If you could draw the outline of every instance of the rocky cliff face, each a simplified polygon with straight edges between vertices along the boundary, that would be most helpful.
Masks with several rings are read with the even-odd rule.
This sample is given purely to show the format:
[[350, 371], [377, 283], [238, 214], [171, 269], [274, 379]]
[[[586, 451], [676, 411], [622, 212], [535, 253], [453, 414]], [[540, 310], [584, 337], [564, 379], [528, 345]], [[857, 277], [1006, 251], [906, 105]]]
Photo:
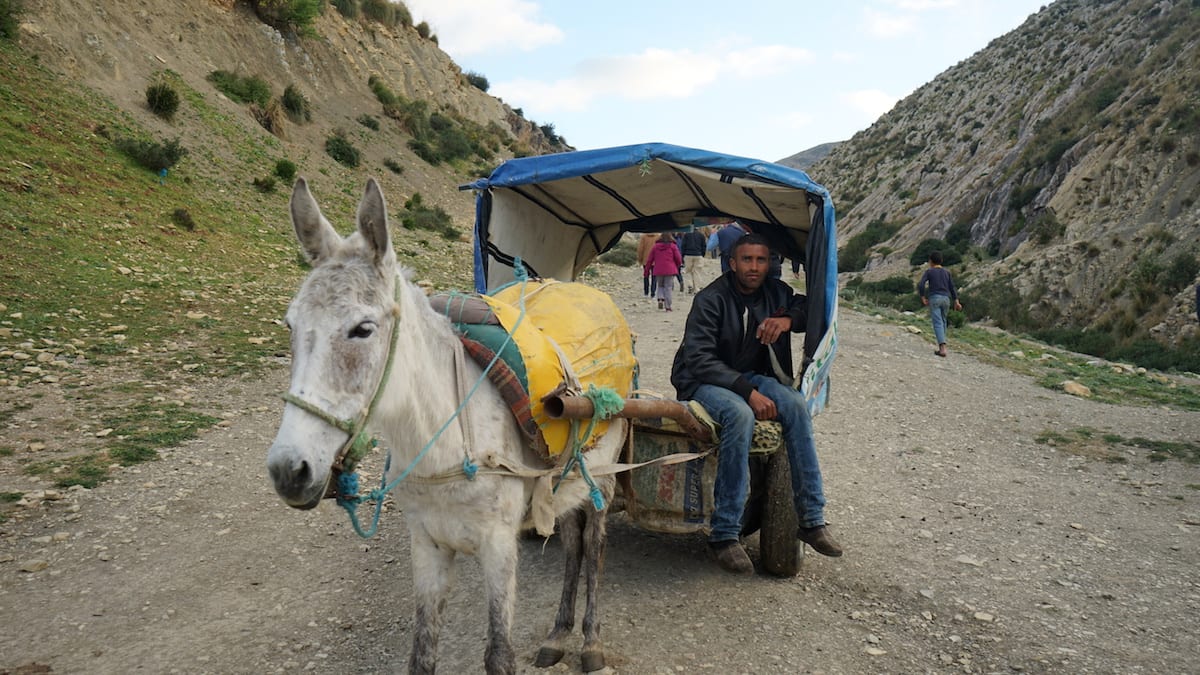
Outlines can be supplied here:
[[1164, 0], [1059, 0], [917, 91], [810, 170], [833, 193], [839, 212], [839, 239], [842, 244], [877, 220], [900, 226], [892, 238], [878, 244], [867, 266], [869, 276], [911, 273], [908, 257], [921, 240], [958, 234], [975, 247], [963, 273], [974, 288], [1009, 284], [1020, 293], [1021, 319], [1030, 325], [1055, 323], [1108, 330], [1124, 338], [1148, 334], [1169, 342], [1195, 335], [1194, 285], [1200, 246], [1200, 108], [1195, 97], [1200, 84], [1200, 10], [1193, 3]]

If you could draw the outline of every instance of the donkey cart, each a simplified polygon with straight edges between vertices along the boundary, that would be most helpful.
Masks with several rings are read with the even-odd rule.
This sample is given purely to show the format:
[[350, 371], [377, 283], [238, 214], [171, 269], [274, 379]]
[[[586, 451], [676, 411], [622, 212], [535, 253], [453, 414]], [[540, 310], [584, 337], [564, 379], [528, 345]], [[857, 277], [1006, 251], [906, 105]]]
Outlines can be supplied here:
[[[697, 227], [737, 219], [767, 237], [776, 253], [802, 264], [810, 314], [803, 341], [802, 373], [796, 381], [815, 416], [828, 402], [830, 368], [836, 352], [837, 274], [834, 208], [829, 193], [800, 170], [766, 162], [665, 144], [654, 143], [508, 160], [488, 176], [461, 187], [476, 191], [474, 274], [476, 293], [487, 294], [511, 282], [518, 268], [533, 277], [572, 281], [599, 255], [614, 247], [626, 233], [685, 232]], [[704, 412], [683, 402], [637, 398], [636, 392], [619, 414], [634, 420], [620, 462], [637, 468], [619, 474], [617, 502], [640, 528], [670, 533], [686, 533], [704, 530], [711, 510], [716, 465], [713, 429], [696, 418]], [[763, 568], [774, 575], [793, 576], [800, 571], [804, 547], [797, 539], [786, 453], [782, 451], [777, 430], [763, 429], [769, 440], [757, 442], [751, 456], [751, 488], [742, 535], [758, 531]], [[551, 414], [579, 418], [592, 416], [591, 403], [578, 397], [563, 397], [546, 405]], [[694, 457], [681, 463], [660, 463], [663, 457]]]

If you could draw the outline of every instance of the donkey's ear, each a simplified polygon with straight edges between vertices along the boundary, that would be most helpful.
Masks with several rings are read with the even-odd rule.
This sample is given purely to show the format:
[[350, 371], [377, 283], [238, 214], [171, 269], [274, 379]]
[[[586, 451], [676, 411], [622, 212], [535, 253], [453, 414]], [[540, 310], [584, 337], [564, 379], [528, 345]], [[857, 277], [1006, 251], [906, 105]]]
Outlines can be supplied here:
[[341, 238], [322, 214], [315, 200], [309, 190], [305, 179], [301, 177], [296, 181], [290, 202], [290, 209], [293, 226], [298, 239], [309, 261], [316, 265], [328, 257], [340, 243]]
[[376, 264], [380, 262], [391, 252], [391, 242], [388, 230], [387, 211], [382, 191], [374, 178], [369, 178], [357, 211], [357, 225], [360, 233], [372, 250]]

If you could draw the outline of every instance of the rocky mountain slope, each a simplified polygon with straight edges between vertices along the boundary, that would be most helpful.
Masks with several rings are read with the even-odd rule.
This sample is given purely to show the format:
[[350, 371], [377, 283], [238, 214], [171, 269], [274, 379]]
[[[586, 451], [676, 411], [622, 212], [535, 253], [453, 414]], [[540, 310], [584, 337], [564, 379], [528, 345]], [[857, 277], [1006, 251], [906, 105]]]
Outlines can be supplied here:
[[1200, 60], [1200, 10], [1193, 3], [1156, 0], [1059, 0], [913, 93], [810, 170], [833, 193], [839, 212], [839, 241], [843, 244], [875, 225], [877, 234], [866, 267], [869, 279], [914, 272], [908, 257], [923, 239], [940, 238], [968, 253], [962, 276], [977, 307], [985, 303], [1011, 327], [1058, 325], [1105, 331], [1124, 341], [1149, 335], [1170, 345], [1196, 339], [1194, 292], [1200, 252], [1200, 110], [1196, 98]]
[[779, 160], [776, 163], [803, 170], [808, 170], [812, 165], [825, 158], [841, 143], [838, 142], [831, 142], [821, 144], [794, 154]]
[[[240, 190], [267, 168], [247, 165], [229, 141], [213, 133], [212, 121], [197, 115], [185, 96], [178, 117], [166, 122], [147, 110], [146, 87], [164, 75], [176, 75], [182, 84], [234, 119], [246, 144], [296, 162], [302, 173], [340, 174], [342, 168], [323, 151], [326, 139], [337, 130], [345, 131], [364, 155], [355, 180], [365, 173], [381, 177], [389, 194], [423, 194], [426, 203], [446, 208], [461, 229], [469, 229], [474, 201], [457, 191], [457, 185], [507, 156], [563, 150], [548, 141], [541, 129], [498, 99], [475, 87], [435, 40], [422, 37], [412, 25], [390, 26], [366, 19], [347, 19], [328, 5], [306, 34], [277, 29], [260, 21], [249, 2], [234, 0], [200, 0], [182, 3], [114, 0], [26, 0], [20, 36], [21, 49], [37, 54], [44, 65], [105, 95], [143, 127], [163, 137], [180, 137], [187, 148], [209, 148], [221, 158], [220, 165], [196, 169], [231, 175]], [[412, 134], [387, 116], [368, 82], [372, 75], [398, 96], [427, 103], [429, 110], [502, 130], [509, 139], [490, 163], [479, 159], [474, 166], [432, 166], [407, 147]], [[308, 123], [285, 123], [274, 139], [248, 112], [245, 105], [230, 101], [206, 79], [216, 70], [267, 81], [276, 97], [290, 84], [312, 103], [313, 117]], [[375, 117], [382, 126], [373, 134], [358, 121], [365, 115]], [[389, 158], [404, 169], [398, 176], [382, 166]]]

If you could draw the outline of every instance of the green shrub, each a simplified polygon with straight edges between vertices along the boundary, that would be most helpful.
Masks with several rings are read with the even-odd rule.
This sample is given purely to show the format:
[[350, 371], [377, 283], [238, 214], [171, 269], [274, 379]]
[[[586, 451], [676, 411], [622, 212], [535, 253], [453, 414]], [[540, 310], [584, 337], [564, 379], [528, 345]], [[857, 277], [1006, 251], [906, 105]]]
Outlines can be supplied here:
[[1066, 226], [1060, 222], [1052, 211], [1047, 210], [1034, 217], [1032, 224], [1031, 235], [1038, 244], [1044, 245], [1065, 234]]
[[292, 84], [288, 84], [281, 98], [281, 103], [288, 116], [293, 122], [300, 123], [311, 121], [312, 117], [310, 101]]
[[1005, 276], [972, 286], [970, 302], [964, 302], [964, 312], [969, 320], [976, 321], [991, 318], [999, 327], [1009, 330], [1022, 330], [1035, 326], [1028, 313], [1027, 303], [1013, 286], [1011, 276]]
[[400, 214], [401, 224], [407, 229], [417, 229], [434, 231], [440, 233], [442, 237], [448, 240], [456, 240], [459, 236], [459, 232], [452, 226], [452, 222], [448, 213], [440, 207], [429, 208], [424, 205], [420, 193], [415, 193], [404, 205], [405, 211]]
[[362, 0], [360, 5], [363, 16], [387, 27], [412, 26], [412, 17], [407, 7], [402, 3], [394, 3], [387, 0]]
[[1074, 136], [1068, 136], [1054, 140], [1047, 146], [1043, 156], [1043, 162], [1047, 165], [1055, 165], [1069, 149], [1077, 144], [1079, 139]]
[[271, 97], [270, 86], [262, 79], [254, 76], [243, 77], [231, 72], [222, 70], [215, 70], [207, 76], [208, 81], [229, 98], [238, 103], [255, 103], [265, 109], [269, 104]]
[[943, 256], [943, 266], [949, 266], [958, 264], [962, 262], [962, 257], [960, 252], [945, 241], [935, 238], [927, 238], [919, 243], [910, 256], [910, 265], [919, 266], [928, 262], [929, 256], [933, 251], [941, 251]]
[[1032, 202], [1044, 187], [1044, 184], [1033, 184], [1029, 185], [1023, 185], [1014, 189], [1010, 196], [1008, 205], [1011, 210], [1020, 210]]
[[959, 252], [964, 252], [970, 245], [970, 235], [971, 221], [960, 221], [952, 226], [947, 232], [945, 236], [945, 242]]
[[397, 23], [402, 26], [409, 27], [413, 25], [413, 19], [411, 14], [404, 2], [397, 0], [394, 5]]
[[383, 160], [383, 165], [394, 173], [398, 175], [403, 173], [404, 167], [395, 160], [390, 158]]
[[146, 101], [149, 108], [154, 114], [170, 122], [178, 109], [180, 100], [178, 94], [173, 87], [164, 82], [156, 82], [148, 86], [146, 90]]
[[0, 39], [8, 41], [15, 41], [19, 35], [19, 28], [21, 16], [24, 13], [25, 9], [23, 0], [0, 0]]
[[467, 159], [474, 155], [490, 161], [494, 154], [509, 137], [509, 133], [499, 125], [494, 123], [484, 126], [462, 117], [452, 110], [431, 111], [427, 101], [409, 100], [396, 94], [377, 76], [372, 75], [367, 82], [383, 107], [383, 111], [386, 116], [397, 121], [402, 129], [413, 137], [406, 144], [420, 158], [434, 166], [443, 162]]
[[424, 39], [429, 39], [432, 33], [430, 27], [427, 22], [423, 21], [416, 25], [417, 33]]
[[179, 139], [172, 139], [163, 144], [149, 140], [129, 138], [120, 138], [114, 142], [117, 149], [143, 167], [155, 172], [159, 172], [175, 165], [181, 158], [187, 154], [187, 150], [180, 145]]
[[268, 176], [263, 178], [256, 178], [252, 181], [255, 188], [264, 193], [271, 193], [275, 191], [276, 185], [276, 179], [272, 176]]
[[195, 223], [189, 211], [182, 208], [176, 208], [172, 214], [172, 222], [178, 226], [188, 231], [195, 231]]
[[407, 143], [407, 147], [411, 150], [419, 157], [428, 163], [435, 166], [439, 164], [440, 160], [435, 149], [429, 144], [424, 141], [416, 139], [410, 139]]
[[359, 18], [360, 14], [359, 0], [332, 0], [332, 4], [343, 17], [350, 19], [355, 19]]
[[893, 275], [882, 280], [870, 282], [859, 279], [847, 284], [846, 291], [850, 296], [881, 306], [891, 307], [903, 311], [919, 311], [922, 306], [912, 278], [901, 275]]
[[348, 167], [354, 168], [358, 166], [361, 158], [361, 154], [345, 136], [344, 132], [340, 130], [335, 130], [334, 134], [326, 140], [325, 147], [327, 154], [336, 161]]
[[598, 260], [601, 262], [622, 267], [631, 267], [637, 264], [637, 254], [636, 245], [622, 239], [612, 248], [598, 256]]
[[274, 174], [286, 183], [292, 183], [295, 178], [297, 172], [297, 168], [295, 164], [289, 160], [285, 159], [281, 159], [276, 162], [275, 167]]
[[1187, 287], [1200, 273], [1200, 262], [1193, 253], [1179, 253], [1158, 276], [1158, 280], [1168, 294], [1175, 294]]
[[868, 252], [874, 246], [885, 241], [893, 236], [901, 227], [897, 224], [888, 224], [878, 219], [869, 223], [865, 229], [851, 238], [838, 253], [838, 272], [845, 272], [861, 271], [865, 268], [869, 258]]
[[356, 118], [356, 121], [365, 127], [377, 131], [380, 129], [380, 124], [378, 119], [371, 115], [365, 113]]
[[250, 0], [255, 12], [261, 21], [280, 30], [295, 30], [301, 32], [311, 28], [313, 20], [320, 14], [323, 4], [323, 0]]
[[1111, 334], [1103, 330], [1083, 330], [1071, 327], [1036, 328], [1030, 332], [1031, 336], [1040, 341], [1067, 349], [1071, 351], [1107, 358], [1113, 353], [1117, 343]]
[[490, 84], [487, 78], [483, 75], [473, 71], [469, 71], [464, 75], [468, 82], [468, 83], [484, 92], [488, 91], [490, 87]]
[[375, 75], [371, 75], [368, 79], [368, 84], [378, 101], [385, 107], [385, 111], [390, 106], [396, 106], [399, 102], [399, 97], [395, 94]]
[[437, 140], [439, 157], [444, 161], [451, 161], [469, 157], [475, 152], [475, 148], [465, 131], [456, 126], [445, 129], [438, 133]]
[[1177, 370], [1195, 373], [1200, 372], [1200, 338], [1194, 337], [1183, 342], [1177, 348], [1172, 349], [1152, 339], [1144, 338], [1116, 348], [1112, 353], [1111, 360], [1129, 362], [1142, 367], [1159, 370]]

